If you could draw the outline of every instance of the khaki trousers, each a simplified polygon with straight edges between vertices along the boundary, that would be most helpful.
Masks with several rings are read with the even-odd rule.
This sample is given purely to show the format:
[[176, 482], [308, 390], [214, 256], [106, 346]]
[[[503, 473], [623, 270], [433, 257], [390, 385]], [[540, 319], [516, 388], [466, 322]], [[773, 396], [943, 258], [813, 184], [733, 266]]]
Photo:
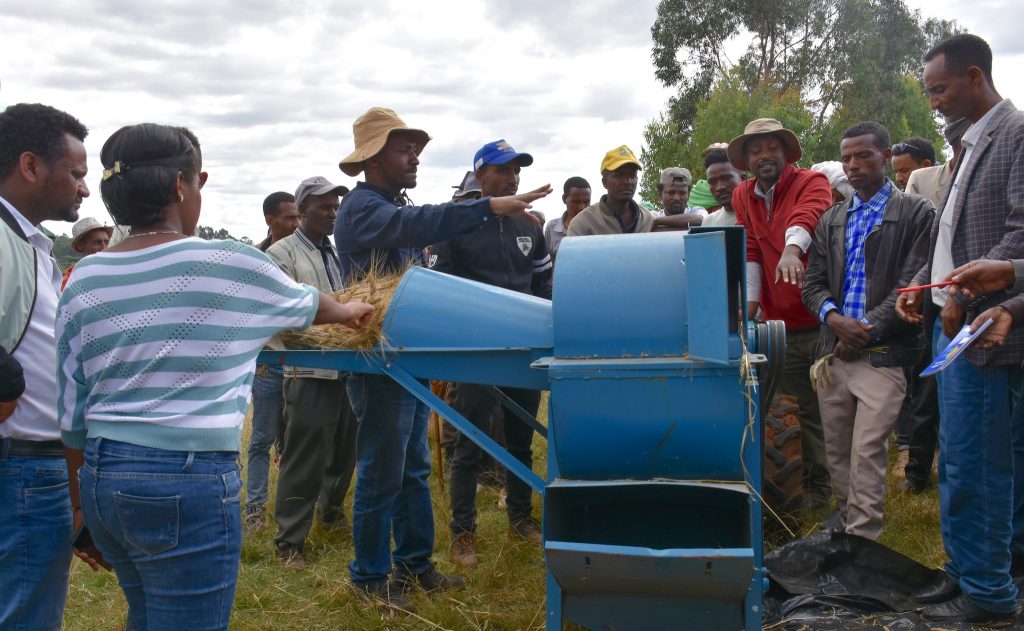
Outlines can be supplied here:
[[846, 532], [877, 541], [882, 529], [885, 494], [885, 478], [887, 463], [887, 439], [896, 426], [899, 413], [906, 391], [906, 381], [902, 368], [873, 368], [866, 353], [852, 362], [833, 358], [830, 367], [833, 383], [819, 389], [818, 396], [832, 487], [836, 495]]

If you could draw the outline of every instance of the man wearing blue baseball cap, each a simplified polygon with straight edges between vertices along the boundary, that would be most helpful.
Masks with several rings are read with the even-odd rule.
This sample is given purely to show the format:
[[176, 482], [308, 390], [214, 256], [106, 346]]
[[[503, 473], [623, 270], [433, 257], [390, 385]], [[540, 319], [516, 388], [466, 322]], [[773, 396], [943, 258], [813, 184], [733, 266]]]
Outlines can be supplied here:
[[[428, 263], [435, 270], [547, 299], [551, 298], [552, 262], [547, 250], [541, 226], [521, 217], [508, 215], [481, 225], [476, 229], [432, 247]], [[472, 566], [478, 562], [475, 546], [476, 509], [475, 505], [477, 482], [483, 451], [473, 442], [461, 433], [456, 439], [452, 459], [451, 488], [453, 542], [450, 556], [457, 565]], [[475, 155], [473, 165], [484, 198], [517, 195], [521, 169], [534, 163], [531, 154], [518, 152], [503, 139], [485, 144]], [[540, 544], [540, 528], [531, 515], [531, 493], [528, 484], [506, 471], [507, 507], [511, 536]], [[499, 402], [492, 388], [475, 384], [457, 383], [454, 390], [453, 407], [481, 429], [486, 429]], [[510, 412], [504, 412], [502, 421], [507, 450], [528, 467], [532, 466], [532, 446], [533, 429]], [[540, 392], [533, 390], [501, 388], [506, 395], [531, 415], [536, 416], [540, 401]]]

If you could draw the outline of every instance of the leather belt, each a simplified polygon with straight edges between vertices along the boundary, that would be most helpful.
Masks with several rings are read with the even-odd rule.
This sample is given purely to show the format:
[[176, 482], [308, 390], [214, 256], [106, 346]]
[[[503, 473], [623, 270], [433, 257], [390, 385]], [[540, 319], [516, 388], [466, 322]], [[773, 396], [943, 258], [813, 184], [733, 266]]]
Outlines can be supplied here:
[[44, 441], [34, 441], [8, 438], [1, 441], [0, 446], [0, 456], [46, 457], [64, 457], [64, 445], [60, 440]]

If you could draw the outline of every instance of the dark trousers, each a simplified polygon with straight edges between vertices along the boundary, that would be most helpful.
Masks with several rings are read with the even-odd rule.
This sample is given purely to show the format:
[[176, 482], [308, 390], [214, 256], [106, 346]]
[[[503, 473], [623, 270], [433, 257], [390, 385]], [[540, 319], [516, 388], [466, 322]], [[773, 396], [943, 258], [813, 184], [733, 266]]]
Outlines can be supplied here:
[[286, 429], [284, 451], [281, 458], [275, 513], [278, 530], [275, 542], [302, 546], [312, 525], [315, 508], [319, 505], [320, 518], [327, 523], [343, 518], [343, 502], [351, 482], [355, 465], [357, 423], [347, 394], [345, 380], [330, 380], [310, 378], [285, 379], [284, 388]]
[[908, 393], [906, 405], [907, 418], [906, 431], [909, 448], [908, 460], [905, 470], [905, 475], [908, 480], [921, 486], [931, 485], [931, 471], [938, 443], [939, 421], [937, 382], [935, 376], [921, 377], [917, 376], [932, 362], [932, 354], [926, 351], [921, 359], [907, 374]]
[[807, 493], [824, 499], [830, 497], [831, 493], [827, 464], [823, 428], [818, 405], [818, 397], [811, 384], [809, 370], [815, 360], [819, 333], [817, 329], [803, 331], [787, 331], [785, 365], [777, 387], [777, 394], [784, 394], [796, 397], [798, 401], [801, 432], [804, 486]]
[[[461, 432], [456, 441], [453, 455], [451, 481], [452, 518], [451, 527], [453, 533], [475, 532], [476, 522], [476, 508], [475, 504], [477, 481], [484, 451]], [[497, 399], [489, 386], [459, 383], [455, 388], [453, 408], [478, 427], [486, 430], [494, 409]], [[502, 416], [507, 451], [528, 467], [532, 467], [532, 449], [533, 429], [511, 412], [506, 410]], [[511, 524], [530, 518], [531, 513], [531, 490], [529, 486], [506, 469], [507, 512]], [[536, 417], [542, 393], [534, 390], [503, 388], [503, 392], [527, 412]]]

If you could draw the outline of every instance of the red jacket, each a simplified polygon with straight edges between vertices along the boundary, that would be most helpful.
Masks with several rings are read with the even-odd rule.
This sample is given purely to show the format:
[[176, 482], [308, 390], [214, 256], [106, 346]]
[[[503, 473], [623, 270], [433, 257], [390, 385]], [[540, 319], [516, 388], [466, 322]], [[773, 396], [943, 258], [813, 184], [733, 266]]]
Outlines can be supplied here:
[[[832, 204], [832, 195], [828, 179], [822, 173], [787, 165], [774, 187], [770, 222], [764, 200], [754, 194], [756, 179], [749, 179], [735, 188], [732, 201], [738, 223], [746, 229], [747, 261], [761, 264], [761, 307], [767, 319], [784, 320], [787, 330], [797, 331], [815, 328], [820, 324], [816, 315], [809, 312], [803, 302], [800, 287], [782, 281], [775, 283], [776, 268], [785, 246], [785, 233], [790, 227], [801, 226], [812, 236], [820, 217]], [[807, 259], [806, 253], [801, 257], [806, 269]]]

